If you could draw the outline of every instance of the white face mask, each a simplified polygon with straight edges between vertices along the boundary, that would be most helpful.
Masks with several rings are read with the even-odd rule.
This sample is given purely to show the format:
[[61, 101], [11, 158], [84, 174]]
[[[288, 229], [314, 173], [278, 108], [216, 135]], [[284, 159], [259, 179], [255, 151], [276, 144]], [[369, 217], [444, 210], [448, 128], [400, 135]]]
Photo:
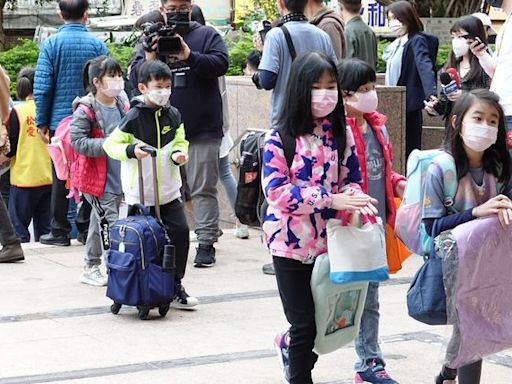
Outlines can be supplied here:
[[467, 54], [469, 50], [469, 47], [467, 43], [466, 39], [459, 37], [452, 39], [452, 48], [454, 55], [458, 58], [459, 58]]
[[367, 92], [357, 92], [353, 95], [357, 98], [357, 101], [348, 101], [347, 103], [353, 108], [363, 113], [368, 113], [376, 111], [378, 104], [378, 99], [376, 90], [372, 90]]
[[168, 103], [171, 93], [171, 89], [169, 88], [165, 88], [167, 89], [161, 89], [153, 90], [148, 93], [148, 99], [153, 103], [159, 106], [164, 106]]
[[405, 34], [405, 29], [402, 23], [397, 19], [393, 19], [389, 21], [389, 27], [391, 31], [394, 35], [401, 36]]
[[464, 127], [463, 134], [461, 133], [462, 140], [467, 147], [477, 152], [483, 152], [487, 149], [492, 145], [496, 143], [497, 139], [498, 129], [494, 127], [488, 125], [484, 123], [463, 123]]
[[103, 92], [106, 96], [111, 97], [117, 97], [124, 89], [124, 80], [122, 79], [112, 79], [106, 81], [106, 88], [103, 89]]

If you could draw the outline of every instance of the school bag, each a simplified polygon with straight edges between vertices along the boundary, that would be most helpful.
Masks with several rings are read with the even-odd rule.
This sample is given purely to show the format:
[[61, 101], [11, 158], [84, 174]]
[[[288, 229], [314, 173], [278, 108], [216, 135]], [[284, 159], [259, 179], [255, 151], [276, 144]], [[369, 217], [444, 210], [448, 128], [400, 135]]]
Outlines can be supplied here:
[[[74, 198], [77, 203], [79, 202], [79, 191], [71, 186], [72, 178], [73, 166], [77, 158], [77, 154], [74, 150], [71, 144], [71, 139], [70, 135], [73, 116], [71, 115], [62, 119], [59, 123], [55, 131], [55, 133], [47, 147], [51, 159], [53, 163], [56, 175], [59, 180], [66, 181], [66, 186], [70, 191], [67, 198]], [[85, 104], [79, 104], [78, 108], [81, 108], [85, 113], [87, 117], [92, 123], [96, 121], [94, 110]]]
[[444, 193], [444, 203], [448, 210], [454, 211], [453, 205], [458, 185], [456, 166], [453, 157], [444, 151], [438, 150], [414, 150], [411, 153], [407, 162], [407, 182], [402, 202], [397, 212], [396, 218], [395, 229], [397, 237], [401, 240], [410, 251], [419, 255], [425, 256], [430, 253], [432, 244], [432, 239], [427, 233], [421, 218], [421, 213], [423, 205], [423, 196], [426, 173], [429, 166], [433, 161], [437, 163], [443, 171]]
[[[258, 227], [262, 225], [268, 204], [264, 196], [261, 185], [261, 179], [262, 159], [265, 135], [267, 131], [256, 130], [248, 133], [240, 140], [240, 157], [238, 161], [239, 169], [239, 178], [237, 188], [237, 194], [235, 204], [235, 215], [241, 223], [250, 226]], [[278, 130], [283, 146], [284, 154], [289, 170], [292, 164], [295, 155], [296, 145], [296, 138]], [[345, 143], [343, 141], [338, 147], [338, 158], [340, 162], [344, 152]]]
[[325, 354], [336, 350], [343, 346], [352, 342], [359, 333], [360, 324], [365, 304], [368, 287], [368, 281], [362, 281], [343, 284], [336, 284], [331, 281], [329, 277], [330, 273], [330, 265], [328, 253], [316, 257], [311, 279], [311, 287], [315, 308], [315, 321], [317, 330], [314, 348], [315, 352], [319, 354]]
[[[235, 215], [242, 224], [257, 227], [262, 225], [267, 205], [261, 186], [261, 179], [262, 159], [265, 136], [268, 131], [251, 131], [244, 136], [240, 142], [239, 177], [237, 188], [237, 194], [235, 204]], [[284, 155], [287, 163], [287, 167], [290, 168], [292, 164], [295, 151], [295, 138], [286, 134], [280, 132], [280, 136], [283, 144]]]
[[108, 281], [106, 295], [114, 301], [111, 307], [111, 312], [117, 315], [123, 305], [135, 306], [138, 310], [138, 315], [141, 320], [148, 320], [151, 308], [158, 308], [160, 316], [165, 317], [168, 311], [175, 292], [175, 259], [174, 250], [161, 220], [158, 194], [157, 163], [156, 165], [157, 150], [151, 147], [142, 148], [151, 155], [153, 172], [155, 204], [155, 218], [144, 204], [144, 191], [141, 160], [138, 161], [140, 204], [136, 204], [131, 207], [126, 218], [118, 220], [112, 227], [110, 233], [110, 248], [107, 254]]

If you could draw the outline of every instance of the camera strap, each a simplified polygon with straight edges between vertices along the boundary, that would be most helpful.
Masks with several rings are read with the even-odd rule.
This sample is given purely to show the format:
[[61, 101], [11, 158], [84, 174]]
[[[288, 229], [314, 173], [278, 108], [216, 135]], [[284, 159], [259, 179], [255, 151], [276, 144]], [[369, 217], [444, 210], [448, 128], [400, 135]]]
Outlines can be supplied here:
[[295, 48], [292, 41], [291, 36], [288, 29], [287, 29], [285, 25], [283, 25], [279, 28], [281, 28], [284, 34], [285, 38], [292, 61], [293, 62], [297, 56]]

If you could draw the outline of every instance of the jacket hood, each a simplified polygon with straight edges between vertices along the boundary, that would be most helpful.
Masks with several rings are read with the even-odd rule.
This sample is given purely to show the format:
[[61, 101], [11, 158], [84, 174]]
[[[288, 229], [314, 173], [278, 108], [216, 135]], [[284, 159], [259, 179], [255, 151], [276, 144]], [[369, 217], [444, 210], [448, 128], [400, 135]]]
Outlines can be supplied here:
[[339, 15], [333, 10], [326, 7], [323, 7], [313, 18], [310, 22], [310, 23], [314, 25], [318, 25], [324, 18], [328, 17], [329, 18], [336, 19], [342, 24], [340, 25], [344, 25], [343, 21]]

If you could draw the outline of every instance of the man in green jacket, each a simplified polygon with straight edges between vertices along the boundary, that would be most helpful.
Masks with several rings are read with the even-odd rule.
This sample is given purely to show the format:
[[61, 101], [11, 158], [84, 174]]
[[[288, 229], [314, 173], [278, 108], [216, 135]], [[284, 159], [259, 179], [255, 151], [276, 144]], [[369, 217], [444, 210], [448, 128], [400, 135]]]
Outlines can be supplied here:
[[344, 34], [346, 50], [346, 58], [358, 58], [366, 62], [375, 69], [377, 62], [377, 42], [375, 34], [371, 28], [363, 21], [360, 15], [362, 5], [360, 0], [339, 0], [339, 7], [341, 11], [342, 17], [345, 23], [345, 29]]

